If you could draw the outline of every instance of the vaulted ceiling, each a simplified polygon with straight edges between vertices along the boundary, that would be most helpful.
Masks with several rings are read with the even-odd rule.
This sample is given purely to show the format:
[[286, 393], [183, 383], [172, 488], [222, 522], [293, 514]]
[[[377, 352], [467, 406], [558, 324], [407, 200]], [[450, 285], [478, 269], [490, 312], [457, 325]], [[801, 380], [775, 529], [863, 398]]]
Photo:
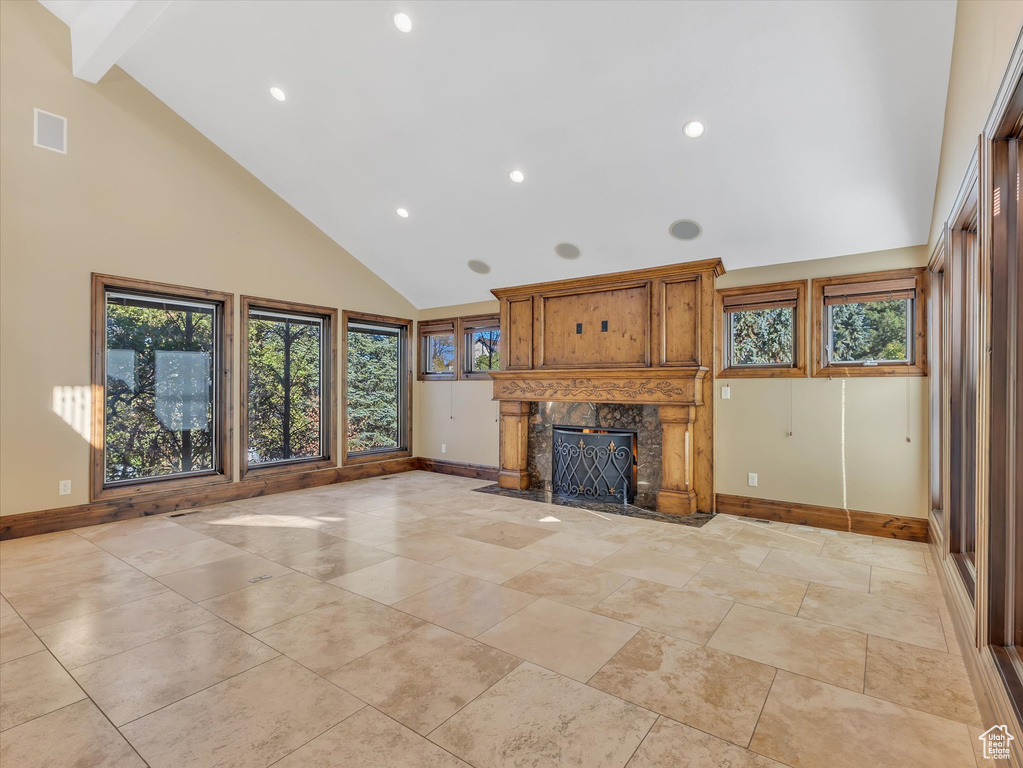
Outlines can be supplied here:
[[[487, 299], [491, 287], [718, 257], [731, 269], [909, 246], [926, 242], [934, 197], [955, 17], [955, 2], [512, 2], [389, 2], [161, 0], [163, 10], [108, 39], [103, 53], [420, 308]], [[48, 0], [45, 4], [71, 25], [96, 2]], [[669, 226], [680, 218], [699, 221], [703, 234], [687, 242], [670, 237]], [[574, 243], [582, 255], [571, 261], [554, 255], [556, 243]], [[691, 120], [706, 124], [704, 136], [687, 139], [681, 126]], [[413, 29], [402, 33], [392, 21], [397, 12], [408, 14]], [[478, 275], [466, 266], [469, 260], [485, 261], [492, 271]], [[271, 86], [285, 92], [283, 103], [270, 97]], [[524, 182], [510, 181], [511, 170], [522, 170]]]

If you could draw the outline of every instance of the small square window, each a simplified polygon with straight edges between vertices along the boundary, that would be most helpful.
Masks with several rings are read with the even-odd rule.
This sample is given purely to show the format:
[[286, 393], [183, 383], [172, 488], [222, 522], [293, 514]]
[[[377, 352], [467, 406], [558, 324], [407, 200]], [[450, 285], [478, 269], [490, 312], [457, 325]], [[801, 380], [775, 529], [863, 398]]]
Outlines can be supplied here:
[[457, 352], [455, 342], [455, 319], [421, 322], [419, 331], [420, 339], [420, 379], [457, 379]]
[[719, 377], [756, 377], [805, 376], [802, 334], [804, 311], [805, 283], [764, 285], [722, 290], [719, 294], [722, 309], [721, 356]]
[[925, 375], [924, 322], [924, 294], [920, 268], [813, 280], [815, 348], [814, 376]]

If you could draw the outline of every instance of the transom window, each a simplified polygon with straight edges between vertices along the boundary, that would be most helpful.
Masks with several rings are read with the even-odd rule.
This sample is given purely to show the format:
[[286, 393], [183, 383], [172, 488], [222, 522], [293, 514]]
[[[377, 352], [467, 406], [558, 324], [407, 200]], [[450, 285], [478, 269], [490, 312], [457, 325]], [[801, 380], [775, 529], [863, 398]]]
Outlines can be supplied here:
[[803, 335], [805, 326], [804, 300], [806, 283], [794, 282], [719, 290], [722, 329], [720, 335], [721, 377], [738, 377], [805, 376], [805, 360]]
[[245, 356], [245, 401], [246, 467], [250, 469], [319, 461], [332, 462], [333, 383], [336, 358], [333, 352], [333, 329], [336, 322], [336, 310], [247, 297], [242, 297], [244, 337], [247, 341]]

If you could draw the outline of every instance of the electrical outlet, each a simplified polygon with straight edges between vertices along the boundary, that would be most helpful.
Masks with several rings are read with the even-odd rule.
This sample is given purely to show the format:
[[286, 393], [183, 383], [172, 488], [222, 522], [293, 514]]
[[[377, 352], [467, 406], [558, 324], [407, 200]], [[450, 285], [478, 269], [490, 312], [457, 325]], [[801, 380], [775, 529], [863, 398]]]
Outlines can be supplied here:
[[59, 495], [65, 496], [66, 495], [71, 495], [72, 491], [72, 480], [63, 480], [59, 482]]
[[721, 399], [730, 399], [730, 385], [723, 385], [721, 389]]
[[752, 487], [756, 487], [758, 484], [758, 475], [755, 473], [748, 473], [748, 486]]
[[442, 454], [446, 453], [446, 444], [442, 444], [441, 447], [441, 452]]

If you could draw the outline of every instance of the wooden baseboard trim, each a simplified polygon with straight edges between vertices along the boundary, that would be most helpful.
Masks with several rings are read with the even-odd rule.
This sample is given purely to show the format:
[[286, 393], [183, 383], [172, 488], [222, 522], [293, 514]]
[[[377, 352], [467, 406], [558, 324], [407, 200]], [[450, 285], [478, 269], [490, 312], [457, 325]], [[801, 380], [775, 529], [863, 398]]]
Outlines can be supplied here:
[[417, 459], [409, 457], [363, 464], [256, 478], [251, 476], [244, 480], [189, 492], [152, 493], [73, 506], [4, 516], [0, 517], [0, 540], [4, 540], [89, 526], [110, 522], [234, 501], [415, 470], [419, 468]]
[[419, 456], [416, 460], [420, 470], [490, 481], [496, 482], [498, 478], [498, 468], [493, 466], [434, 459]]
[[798, 503], [724, 494], [716, 494], [716, 511], [720, 513], [791, 523], [832, 530], [836, 530], [910, 541], [927, 542], [928, 519], [891, 515]]

